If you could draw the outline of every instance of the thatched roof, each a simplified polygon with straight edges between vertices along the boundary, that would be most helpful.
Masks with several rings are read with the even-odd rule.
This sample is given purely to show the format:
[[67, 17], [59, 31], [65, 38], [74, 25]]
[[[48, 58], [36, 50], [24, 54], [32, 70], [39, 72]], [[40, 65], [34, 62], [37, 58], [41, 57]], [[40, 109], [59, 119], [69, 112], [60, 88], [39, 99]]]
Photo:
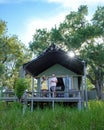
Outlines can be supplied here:
[[82, 61], [75, 57], [73, 58], [69, 57], [67, 52], [63, 51], [62, 49], [57, 47], [56, 45], [52, 44], [53, 45], [49, 46], [49, 48], [44, 51], [41, 55], [29, 62], [24, 64], [23, 67], [26, 72], [27, 73], [28, 73], [33, 76], [38, 76], [38, 75], [52, 66], [56, 64], [59, 64], [70, 70], [79, 75], [83, 75], [83, 71], [84, 65]]

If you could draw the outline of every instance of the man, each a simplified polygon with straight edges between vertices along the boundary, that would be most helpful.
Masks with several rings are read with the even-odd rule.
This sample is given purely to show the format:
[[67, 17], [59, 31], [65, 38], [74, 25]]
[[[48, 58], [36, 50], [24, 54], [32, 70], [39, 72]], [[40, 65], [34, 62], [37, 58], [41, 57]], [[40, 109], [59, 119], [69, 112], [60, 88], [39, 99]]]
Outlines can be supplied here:
[[56, 74], [52, 74], [52, 77], [50, 79], [50, 89], [52, 93], [53, 91], [54, 96], [52, 97], [56, 97], [56, 88], [58, 80], [57, 79], [55, 75]]

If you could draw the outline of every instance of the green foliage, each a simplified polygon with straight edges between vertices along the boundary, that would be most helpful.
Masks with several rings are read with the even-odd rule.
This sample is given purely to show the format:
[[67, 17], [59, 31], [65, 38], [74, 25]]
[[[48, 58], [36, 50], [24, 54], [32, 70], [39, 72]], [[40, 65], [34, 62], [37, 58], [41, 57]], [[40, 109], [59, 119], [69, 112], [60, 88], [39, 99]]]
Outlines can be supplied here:
[[21, 96], [23, 96], [24, 92], [29, 86], [29, 84], [27, 80], [23, 78], [20, 78], [16, 81], [15, 86], [15, 90], [16, 94], [20, 100]]
[[14, 83], [18, 76], [19, 69], [23, 64], [23, 63], [27, 62], [30, 58], [31, 54], [30, 52], [18, 38], [16, 35], [9, 35], [8, 37], [7, 30], [6, 22], [5, 22], [1, 20], [0, 21], [0, 75], [1, 73], [0, 78], [3, 85], [7, 85], [8, 87], [12, 88], [14, 87]]
[[50, 40], [52, 43], [57, 43], [58, 44], [63, 41], [63, 38], [60, 32], [60, 30], [55, 27], [56, 28], [53, 28], [51, 29]]
[[93, 19], [92, 18], [93, 24], [94, 24], [96, 28], [97, 26], [100, 30], [101, 28], [101, 30], [104, 34], [104, 29], [103, 31], [104, 27], [104, 14], [103, 16], [104, 12], [104, 6], [100, 7], [102, 6], [98, 7], [94, 14]]
[[92, 43], [94, 42], [91, 43], [87, 46], [86, 44], [85, 49], [81, 50], [80, 52], [83, 58], [84, 56], [87, 60], [88, 66], [87, 74], [88, 72], [87, 77], [88, 77], [90, 81], [94, 86], [97, 90], [97, 95], [100, 100], [102, 93], [103, 86], [104, 80], [103, 76], [104, 78], [104, 44], [102, 43], [97, 43], [97, 41], [95, 45], [94, 43], [96, 42]]
[[79, 49], [83, 42], [84, 40], [85, 42], [85, 35], [87, 39], [87, 33], [83, 33], [86, 29], [86, 27], [88, 23], [87, 19], [86, 21], [86, 16], [88, 13], [88, 11], [87, 6], [80, 6], [77, 12], [73, 11], [65, 17], [65, 19], [63, 23], [61, 23], [59, 29], [60, 27], [61, 34], [64, 38], [64, 43], [65, 41], [66, 45], [69, 49], [71, 48], [75, 49]]
[[95, 89], [95, 87], [87, 77], [87, 88], [88, 90], [92, 90], [94, 87]]
[[[0, 110], [3, 112], [0, 112], [0, 129], [3, 130], [103, 130], [104, 126], [104, 103], [101, 101], [91, 101], [88, 103], [89, 107], [88, 109], [84, 109], [80, 111], [74, 108], [64, 107], [60, 106], [62, 107], [56, 106], [54, 110], [54, 111], [51, 109], [42, 109], [44, 110], [38, 109], [34, 110], [34, 112], [27, 111], [24, 116], [22, 113], [21, 107], [15, 108], [19, 105], [12, 103], [14, 104], [9, 107], [5, 106], [5, 109], [1, 109]], [[5, 105], [3, 102], [3, 107], [1, 103], [0, 106], [0, 108], [3, 108], [4, 104]]]
[[35, 56], [40, 54], [41, 52], [47, 48], [48, 45], [49, 47], [49, 36], [50, 36], [48, 31], [46, 30], [48, 29], [40, 29], [36, 30], [36, 32], [33, 37], [33, 41], [31, 42], [30, 42], [29, 46], [31, 50], [32, 51], [34, 51], [32, 52], [36, 55]]
[[[88, 63], [92, 63], [96, 65], [97, 66], [103, 66], [104, 64], [104, 44], [102, 43], [103, 44], [96, 42], [96, 43], [95, 45], [92, 41], [92, 44], [91, 42], [89, 46], [85, 46], [85, 50], [84, 48], [81, 52], [82, 55], [83, 53], [83, 57], [87, 57], [87, 59]], [[86, 48], [87, 51], [85, 51]]]
[[2, 20], [0, 20], [0, 37], [5, 34], [7, 29], [6, 28], [6, 22]]
[[1, 76], [4, 72], [4, 65], [0, 63], [0, 78]]

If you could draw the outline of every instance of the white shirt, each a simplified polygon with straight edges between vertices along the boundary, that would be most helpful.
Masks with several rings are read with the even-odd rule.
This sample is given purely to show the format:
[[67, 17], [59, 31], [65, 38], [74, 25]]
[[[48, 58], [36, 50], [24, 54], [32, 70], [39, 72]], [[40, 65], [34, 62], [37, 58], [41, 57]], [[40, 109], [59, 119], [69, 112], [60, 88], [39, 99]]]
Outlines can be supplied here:
[[50, 77], [50, 86], [56, 86], [57, 84], [57, 78], [56, 77], [52, 77], [51, 79]]

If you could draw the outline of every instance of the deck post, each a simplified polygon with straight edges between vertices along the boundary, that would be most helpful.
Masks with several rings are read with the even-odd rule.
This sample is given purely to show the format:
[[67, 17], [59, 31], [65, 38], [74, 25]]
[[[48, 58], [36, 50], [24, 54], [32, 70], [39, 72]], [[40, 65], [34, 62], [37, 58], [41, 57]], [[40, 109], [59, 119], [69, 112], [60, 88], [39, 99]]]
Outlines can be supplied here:
[[[84, 96], [84, 87], [82, 82], [82, 107], [84, 107], [84, 99], [85, 101]], [[82, 80], [83, 82], [83, 78], [82, 76]]]
[[86, 63], [87, 62], [83, 61], [84, 66], [84, 70], [83, 83], [85, 91], [85, 98], [86, 104], [86, 108], [88, 108], [88, 98], [87, 91], [86, 78]]
[[65, 79], [65, 87], [66, 85], [65, 90], [64, 97], [68, 97], [70, 95], [68, 94], [69, 88], [69, 76], [67, 75]]
[[48, 97], [51, 97], [50, 85], [50, 83], [49, 78], [47, 82], [48, 86], [48, 91], [49, 89]]
[[40, 77], [36, 80], [38, 81], [37, 84], [38, 88], [37, 86], [37, 92], [39, 93], [36, 93], [36, 96], [41, 97], [41, 78]]
[[78, 100], [78, 110], [81, 110], [82, 106], [81, 102], [81, 98], [80, 91], [78, 93], [79, 102]]
[[53, 100], [52, 101], [52, 106], [54, 112], [54, 92], [52, 92], [52, 96]]
[[[32, 98], [35, 96], [34, 95], [34, 78], [32, 76]], [[33, 98], [32, 100], [31, 98], [31, 112], [33, 112]]]
[[26, 90], [24, 96], [23, 109], [23, 114], [24, 116], [27, 106], [27, 97]]
[[78, 105], [78, 110], [81, 110], [82, 106], [81, 104], [81, 100], [79, 98]]

